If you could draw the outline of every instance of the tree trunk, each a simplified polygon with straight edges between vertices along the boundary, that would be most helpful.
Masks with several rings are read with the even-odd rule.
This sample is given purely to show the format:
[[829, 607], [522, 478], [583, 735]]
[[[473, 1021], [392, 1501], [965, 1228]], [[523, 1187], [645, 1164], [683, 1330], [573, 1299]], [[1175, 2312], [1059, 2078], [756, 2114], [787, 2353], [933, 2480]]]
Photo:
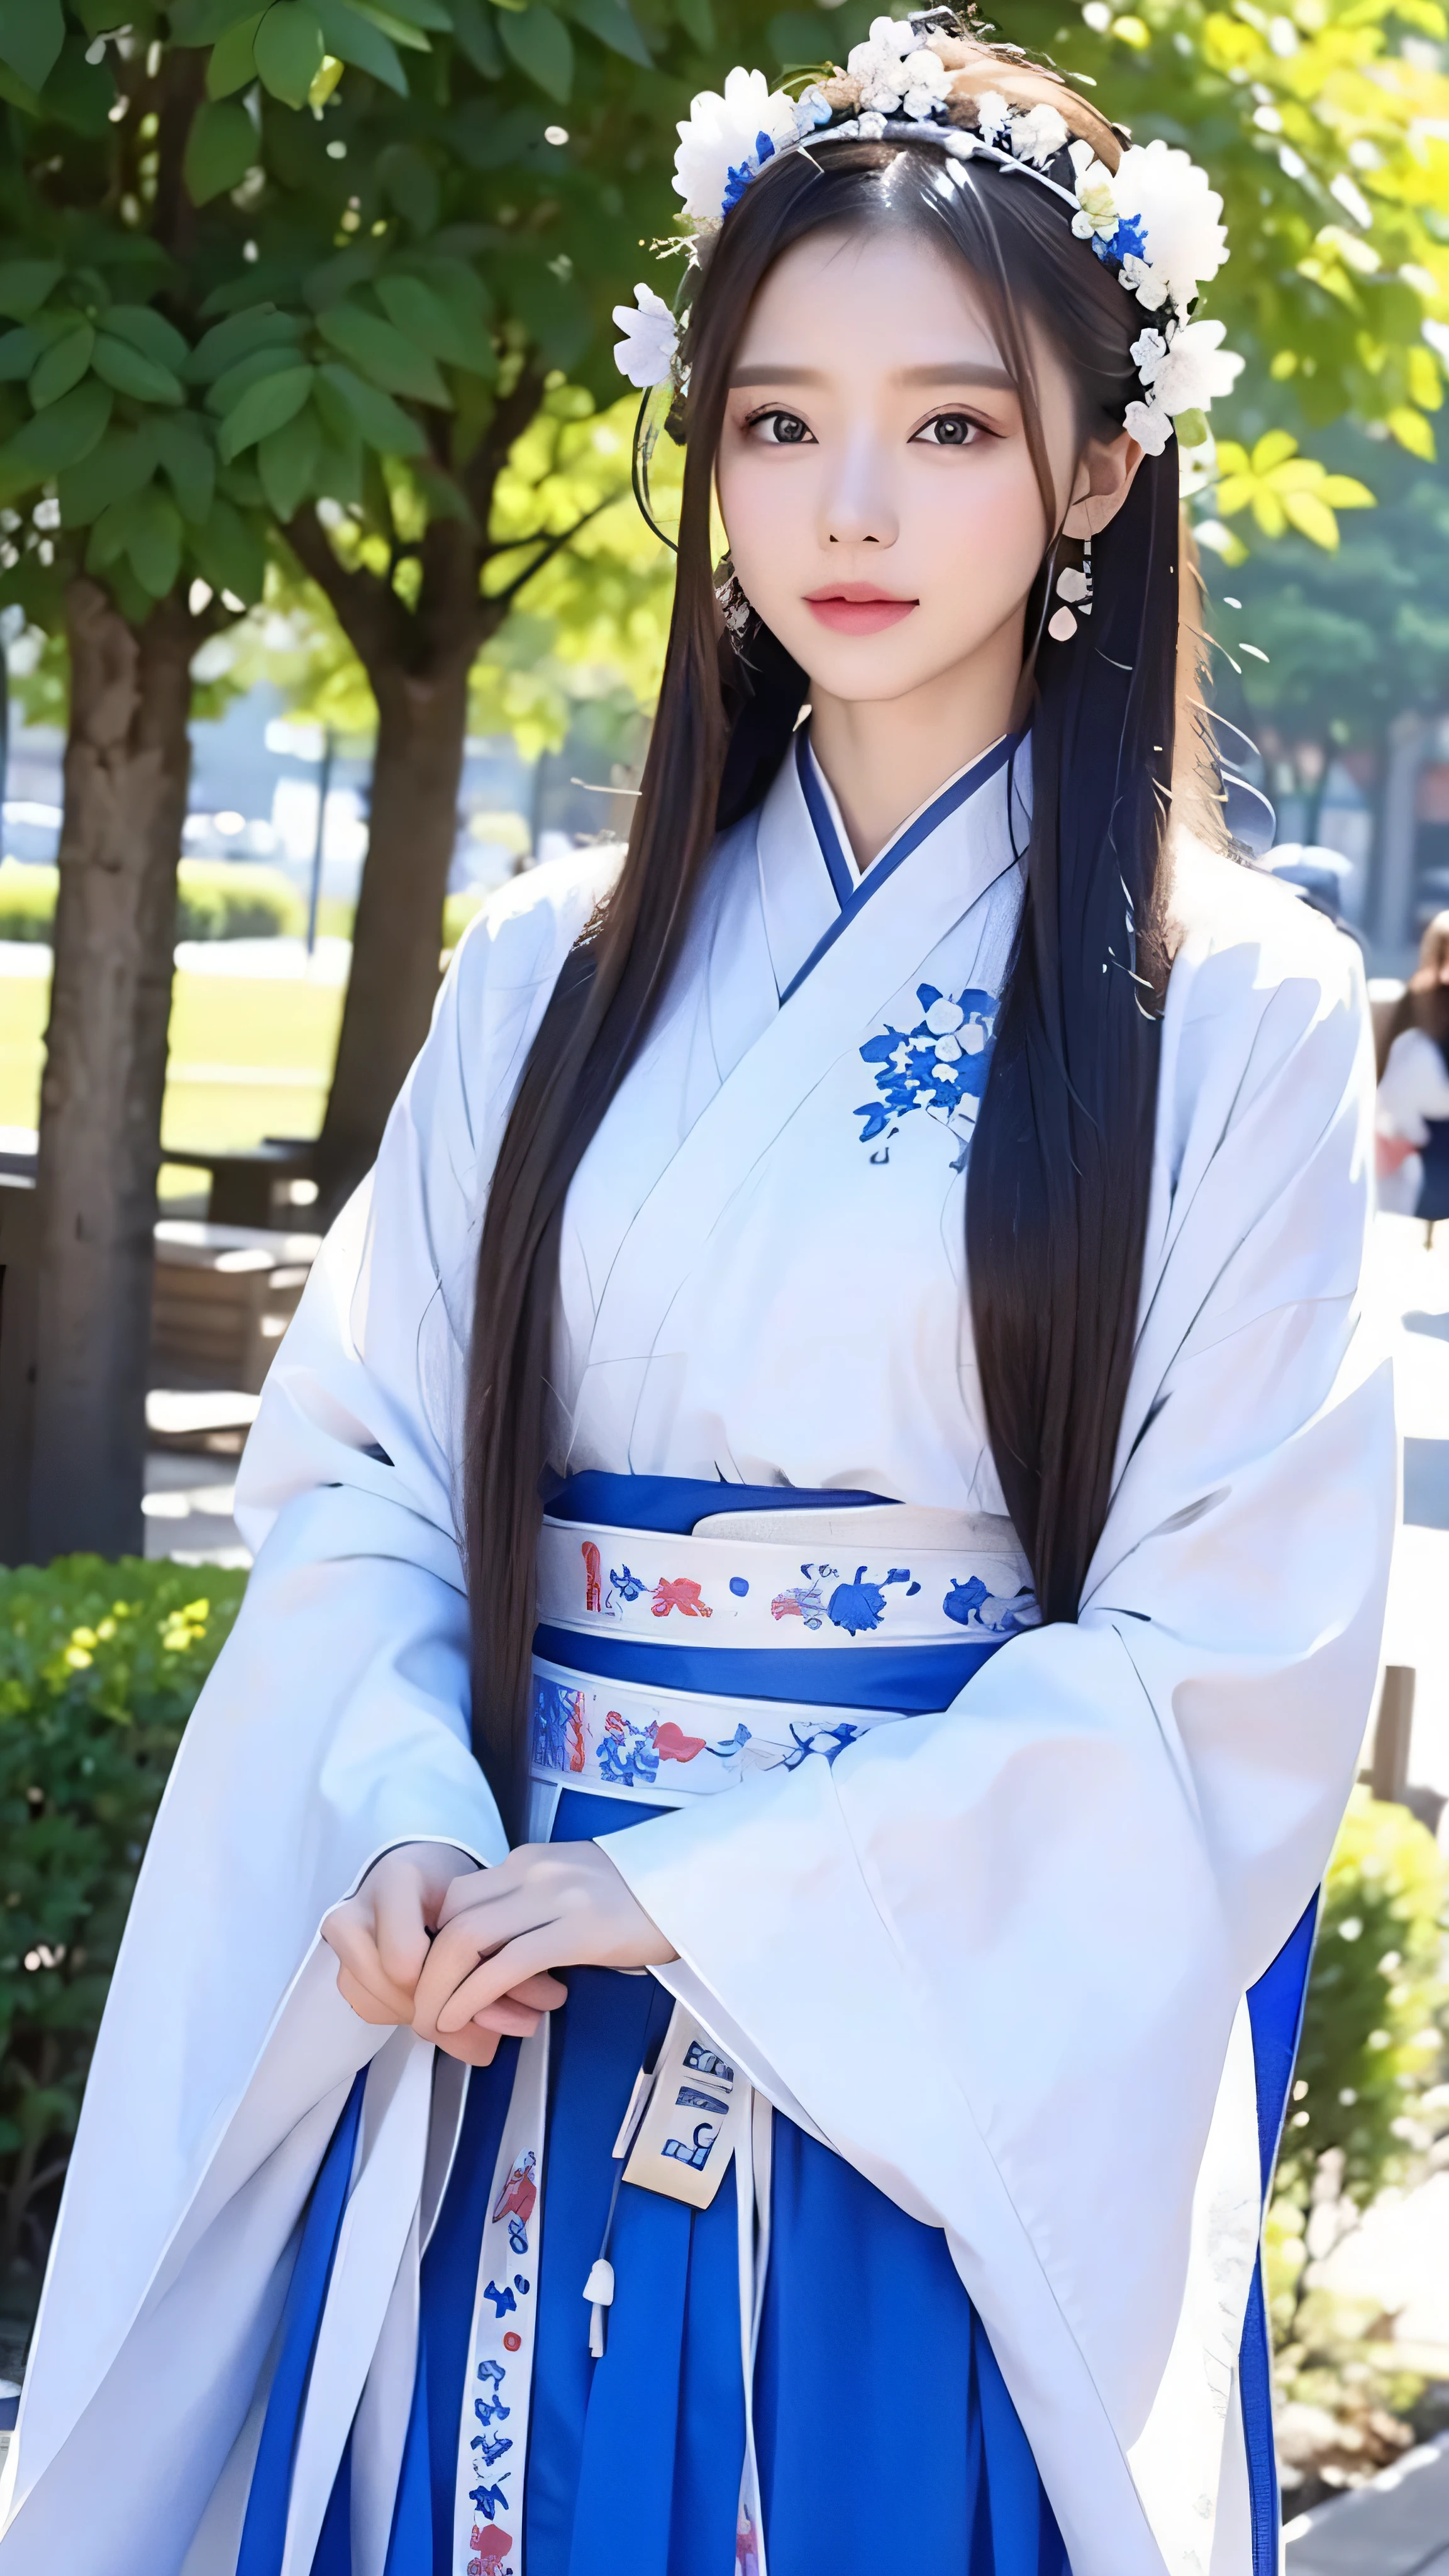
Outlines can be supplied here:
[[318, 1152], [319, 1218], [328, 1223], [375, 1159], [386, 1118], [427, 1031], [438, 987], [443, 905], [457, 830], [457, 805], [466, 731], [468, 679], [475, 644], [470, 633], [466, 649], [426, 675], [375, 666], [369, 673], [379, 712], [371, 785], [368, 846], [354, 930], [353, 955], [333, 1078]]
[[159, 604], [142, 627], [132, 628], [97, 584], [78, 578], [66, 594], [71, 684], [54, 969], [41, 1108], [39, 1168], [39, 1311], [30, 1547], [38, 1561], [77, 1548], [113, 1555], [141, 1549], [145, 1416], [161, 1118], [173, 969], [177, 873], [189, 780], [190, 663], [198, 633], [179, 594]]

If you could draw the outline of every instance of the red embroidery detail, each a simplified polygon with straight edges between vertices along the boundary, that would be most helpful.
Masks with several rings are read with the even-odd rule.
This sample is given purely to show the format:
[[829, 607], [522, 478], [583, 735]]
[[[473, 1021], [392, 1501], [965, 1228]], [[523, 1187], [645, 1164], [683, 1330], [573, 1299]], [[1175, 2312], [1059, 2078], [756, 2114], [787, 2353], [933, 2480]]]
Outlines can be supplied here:
[[598, 1546], [593, 1541], [584, 1541], [581, 1545], [586, 1577], [586, 1611], [602, 1613], [601, 1557]]
[[[479, 2553], [476, 2565], [476, 2576], [484, 2576], [484, 2572], [501, 2569], [503, 2561], [510, 2555], [513, 2547], [512, 2536], [498, 2527], [475, 2525], [470, 2536], [470, 2547]], [[470, 2561], [469, 2576], [475, 2576], [475, 2563]]]
[[707, 1740], [684, 1735], [676, 1724], [670, 1721], [658, 1727], [655, 1739], [656, 1750], [662, 1759], [683, 1762], [692, 1761], [705, 1747]]
[[651, 1605], [654, 1617], [663, 1619], [674, 1609], [688, 1617], [710, 1617], [713, 1611], [703, 1602], [701, 1585], [692, 1578], [662, 1578], [655, 1587]]
[[516, 2351], [521, 2348], [521, 2337], [515, 2332], [510, 2331], [504, 2335], [503, 2339], [505, 2350]]
[[[537, 2186], [530, 2173], [521, 2165], [516, 2165], [505, 2183], [492, 2214], [494, 2222], [510, 2214], [517, 2215], [526, 2227], [537, 2201]], [[527, 2163], [534, 2163], [531, 2153]]]

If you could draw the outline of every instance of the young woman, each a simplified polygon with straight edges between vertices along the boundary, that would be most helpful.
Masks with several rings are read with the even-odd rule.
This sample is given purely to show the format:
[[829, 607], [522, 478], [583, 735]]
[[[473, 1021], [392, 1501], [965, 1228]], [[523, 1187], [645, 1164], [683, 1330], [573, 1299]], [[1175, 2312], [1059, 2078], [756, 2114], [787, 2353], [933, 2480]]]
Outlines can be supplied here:
[[[1289, 2078], [1315, 1895], [1369, 1709], [1393, 1515], [1392, 1407], [1355, 1309], [1369, 1185], [1372, 1075], [1356, 950], [1280, 890], [1194, 840], [1193, 727], [1176, 719], [1181, 548], [1173, 427], [1232, 375], [1192, 301], [1223, 255], [1218, 201], [1180, 152], [1134, 149], [1062, 83], [931, 18], [878, 24], [843, 73], [796, 104], [741, 72], [682, 128], [678, 186], [697, 229], [684, 330], [642, 289], [622, 344], [636, 382], [666, 379], [685, 458], [677, 599], [658, 717], [627, 857], [586, 853], [505, 890], [465, 941], [371, 1181], [333, 1231], [271, 1379], [241, 1484], [257, 1570], [158, 1821], [97, 2056], [27, 2394], [3, 2576], [82, 2566], [116, 2576], [815, 2576], [849, 2566], [940, 2576], [1266, 2576], [1278, 2553], [1257, 2227]], [[733, 562], [711, 568], [716, 504]]]
[[1387, 1212], [1420, 1216], [1429, 1228], [1449, 1213], [1449, 913], [1439, 913], [1428, 923], [1421, 940], [1418, 966], [1389, 1020], [1377, 1096], [1377, 1204]]

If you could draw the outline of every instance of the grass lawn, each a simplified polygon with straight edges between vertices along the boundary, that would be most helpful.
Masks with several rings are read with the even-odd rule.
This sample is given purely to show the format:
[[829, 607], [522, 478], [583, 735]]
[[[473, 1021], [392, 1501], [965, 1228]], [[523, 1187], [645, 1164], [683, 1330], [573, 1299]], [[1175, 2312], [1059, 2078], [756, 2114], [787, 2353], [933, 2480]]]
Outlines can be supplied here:
[[[315, 1136], [320, 1126], [336, 1045], [343, 995], [340, 988], [289, 981], [179, 973], [176, 978], [170, 1033], [170, 1071], [163, 1117], [163, 1139], [168, 1156], [194, 1148], [249, 1147], [268, 1135]], [[0, 1125], [31, 1127], [37, 1124], [48, 980], [0, 978]], [[162, 1175], [167, 1195], [187, 1184], [180, 1172]]]

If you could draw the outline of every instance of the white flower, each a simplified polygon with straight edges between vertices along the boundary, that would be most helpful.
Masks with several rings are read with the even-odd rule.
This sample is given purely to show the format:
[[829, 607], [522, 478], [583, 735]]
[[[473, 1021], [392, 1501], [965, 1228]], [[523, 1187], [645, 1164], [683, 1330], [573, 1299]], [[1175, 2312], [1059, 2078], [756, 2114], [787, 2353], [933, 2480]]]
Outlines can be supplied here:
[[946, 98], [950, 77], [939, 57], [931, 50], [922, 48], [907, 55], [902, 65], [902, 75], [908, 83], [902, 102], [907, 116], [917, 120], [925, 119]]
[[1085, 240], [1095, 236], [1109, 241], [1118, 226], [1118, 199], [1115, 192], [1113, 175], [1102, 162], [1090, 155], [1083, 163], [1074, 150], [1072, 157], [1077, 173], [1076, 192], [1079, 210], [1072, 223], [1073, 234]]
[[834, 112], [817, 84], [811, 84], [801, 93], [796, 110], [796, 137], [801, 140], [819, 127], [829, 123]]
[[1069, 138], [1069, 129], [1056, 109], [1047, 103], [1041, 103], [1013, 121], [1010, 138], [1012, 151], [1018, 158], [1042, 167], [1064, 148]]
[[1123, 154], [1115, 180], [1115, 196], [1125, 218], [1140, 225], [1151, 270], [1166, 281], [1167, 294], [1180, 308], [1187, 309], [1202, 284], [1214, 277], [1227, 255], [1226, 237], [1220, 220], [1223, 199], [1209, 187], [1207, 175], [1184, 151], [1158, 139], [1145, 147], [1131, 146]]
[[[872, 21], [868, 40], [851, 48], [846, 69], [861, 82], [860, 105], [867, 110], [895, 112], [913, 83], [906, 70], [907, 59], [918, 56], [920, 42], [910, 21], [894, 21], [883, 16]], [[945, 71], [934, 56], [930, 57], [941, 75], [941, 90], [931, 95], [944, 95]]]
[[1169, 289], [1166, 277], [1136, 255], [1130, 253], [1123, 259], [1119, 274], [1121, 283], [1148, 310], [1157, 311], [1167, 302]]
[[739, 187], [779, 146], [797, 138], [796, 104], [782, 92], [770, 92], [764, 73], [736, 67], [727, 75], [723, 93], [703, 92], [693, 99], [688, 120], [679, 123], [674, 185], [686, 215], [697, 221], [718, 220], [739, 191]]
[[1229, 394], [1244, 362], [1242, 358], [1221, 348], [1225, 325], [1215, 319], [1182, 323], [1170, 339], [1165, 357], [1157, 365], [1153, 381], [1153, 398], [1170, 415], [1207, 408], [1216, 396]]
[[613, 319], [624, 334], [614, 351], [616, 365], [629, 382], [641, 390], [668, 382], [678, 346], [678, 329], [672, 311], [650, 287], [641, 283], [635, 287], [635, 306], [621, 305], [613, 309]]
[[1151, 385], [1159, 372], [1167, 351], [1167, 342], [1163, 333], [1150, 327], [1132, 344], [1130, 353], [1143, 385]]
[[1125, 407], [1125, 428], [1147, 454], [1154, 456], [1161, 454], [1173, 433], [1171, 419], [1156, 403], [1134, 400]]
[[1010, 121], [1010, 109], [1004, 97], [995, 91], [988, 90], [980, 93], [976, 99], [977, 131], [981, 138], [989, 144], [1002, 144], [1009, 131]]

